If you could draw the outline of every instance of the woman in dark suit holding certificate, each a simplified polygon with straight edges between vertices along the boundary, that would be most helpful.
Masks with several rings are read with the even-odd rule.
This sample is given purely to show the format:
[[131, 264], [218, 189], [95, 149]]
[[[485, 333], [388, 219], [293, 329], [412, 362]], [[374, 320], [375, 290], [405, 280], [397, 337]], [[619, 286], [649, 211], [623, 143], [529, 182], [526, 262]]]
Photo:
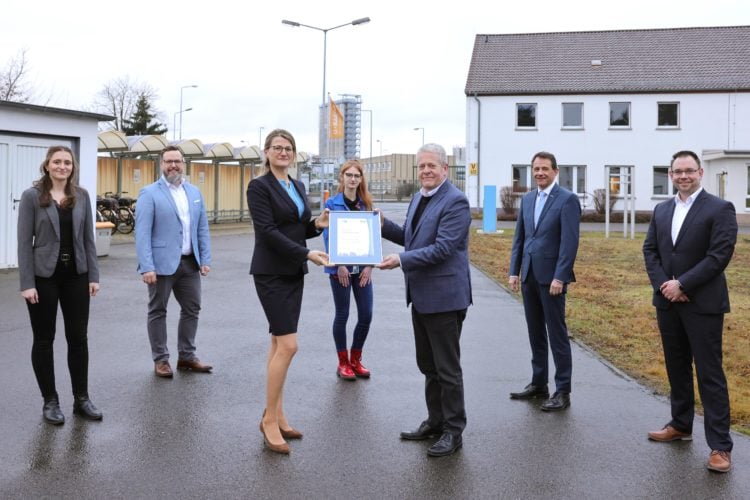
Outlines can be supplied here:
[[44, 400], [43, 417], [49, 424], [58, 425], [65, 423], [55, 385], [53, 344], [55, 336], [58, 302], [62, 311], [68, 348], [67, 358], [74, 398], [74, 413], [90, 420], [101, 420], [102, 414], [88, 398], [88, 356], [87, 333], [90, 297], [99, 291], [99, 275], [94, 237], [92, 207], [87, 191], [76, 185], [77, 165], [71, 150], [64, 146], [51, 146], [40, 168], [42, 176], [32, 187], [23, 192], [19, 208], [18, 231], [18, 259], [21, 295], [27, 303], [33, 334], [31, 359], [35, 375]]
[[321, 266], [328, 262], [328, 257], [324, 252], [307, 249], [305, 240], [319, 235], [328, 224], [327, 210], [318, 218], [312, 219], [303, 184], [289, 176], [288, 169], [294, 164], [297, 152], [294, 137], [287, 130], [275, 129], [267, 136], [264, 147], [265, 164], [268, 169], [267, 173], [250, 182], [247, 191], [247, 200], [254, 227], [255, 243], [250, 272], [253, 276], [255, 288], [269, 324], [271, 339], [267, 368], [266, 405], [260, 425], [266, 446], [274, 452], [287, 454], [291, 451], [285, 439], [299, 439], [303, 435], [290, 426], [283, 409], [283, 389], [288, 369], [297, 350], [297, 329], [303, 294], [304, 275], [307, 271], [307, 260]]
[[[338, 357], [337, 375], [344, 380], [354, 380], [358, 377], [368, 378], [371, 372], [361, 363], [362, 350], [369, 331], [373, 308], [373, 290], [371, 278], [372, 266], [349, 266], [341, 265], [325, 267], [325, 271], [329, 276], [335, 307], [335, 315], [333, 325], [333, 335]], [[326, 208], [333, 211], [372, 211], [372, 197], [368, 190], [361, 163], [356, 160], [349, 160], [340, 168], [338, 193], [326, 202]], [[350, 353], [347, 352], [347, 337], [346, 328], [350, 307], [350, 298], [353, 293], [358, 313], [357, 323], [354, 330]], [[323, 235], [327, 252], [329, 248], [329, 238], [328, 229], [324, 229]]]

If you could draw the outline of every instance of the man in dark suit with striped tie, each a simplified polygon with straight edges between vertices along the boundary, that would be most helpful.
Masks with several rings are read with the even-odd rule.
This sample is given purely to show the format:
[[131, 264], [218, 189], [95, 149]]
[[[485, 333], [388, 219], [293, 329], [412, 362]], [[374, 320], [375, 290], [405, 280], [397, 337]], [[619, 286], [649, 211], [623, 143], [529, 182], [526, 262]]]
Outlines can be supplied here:
[[[579, 242], [580, 204], [576, 195], [554, 183], [558, 173], [556, 158], [550, 152], [538, 152], [532, 159], [532, 172], [538, 188], [524, 195], [518, 216], [511, 254], [509, 285], [513, 291], [517, 291], [520, 283], [532, 354], [532, 380], [524, 389], [510, 394], [511, 399], [547, 398], [540, 407], [545, 411], [560, 411], [570, 406], [572, 366], [572, 355], [565, 318], [565, 299], [568, 283], [575, 281], [573, 269]], [[555, 365], [555, 392], [550, 398], [548, 388], [548, 338]]]

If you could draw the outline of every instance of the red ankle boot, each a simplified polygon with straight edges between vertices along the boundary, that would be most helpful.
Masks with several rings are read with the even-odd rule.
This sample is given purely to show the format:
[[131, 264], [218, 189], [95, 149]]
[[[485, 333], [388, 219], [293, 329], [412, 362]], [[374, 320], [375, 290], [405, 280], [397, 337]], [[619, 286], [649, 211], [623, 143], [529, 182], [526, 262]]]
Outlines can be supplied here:
[[351, 369], [356, 377], [369, 378], [370, 376], [370, 372], [367, 368], [362, 365], [361, 361], [362, 355], [362, 350], [352, 349], [350, 357], [350, 363]]
[[338, 354], [339, 362], [337, 370], [337, 375], [341, 378], [347, 380], [356, 380], [355, 374], [352, 370], [347, 355], [347, 351], [341, 351], [336, 354]]

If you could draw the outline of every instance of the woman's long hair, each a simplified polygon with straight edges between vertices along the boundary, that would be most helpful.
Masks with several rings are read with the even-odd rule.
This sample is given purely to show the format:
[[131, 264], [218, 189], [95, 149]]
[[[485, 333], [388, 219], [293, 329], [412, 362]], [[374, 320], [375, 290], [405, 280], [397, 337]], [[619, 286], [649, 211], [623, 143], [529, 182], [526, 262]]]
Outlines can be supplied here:
[[362, 165], [358, 160], [347, 160], [342, 166], [339, 173], [338, 193], [343, 193], [345, 189], [345, 178], [344, 173], [348, 170], [353, 167], [357, 169], [361, 176], [361, 181], [357, 189], [357, 196], [362, 202], [367, 211], [371, 211], [373, 207], [373, 199], [368, 189]]
[[58, 152], [65, 152], [69, 153], [72, 159], [72, 170], [70, 175], [67, 180], [64, 191], [66, 197], [60, 205], [64, 208], [71, 208], [75, 207], [77, 186], [76, 180], [78, 169], [78, 165], [73, 151], [67, 146], [58, 145], [49, 147], [44, 160], [40, 166], [41, 177], [33, 183], [33, 186], [40, 191], [39, 202], [41, 207], [48, 207], [52, 201], [52, 197], [50, 193], [52, 186], [52, 181], [48, 169], [49, 164], [53, 155]]

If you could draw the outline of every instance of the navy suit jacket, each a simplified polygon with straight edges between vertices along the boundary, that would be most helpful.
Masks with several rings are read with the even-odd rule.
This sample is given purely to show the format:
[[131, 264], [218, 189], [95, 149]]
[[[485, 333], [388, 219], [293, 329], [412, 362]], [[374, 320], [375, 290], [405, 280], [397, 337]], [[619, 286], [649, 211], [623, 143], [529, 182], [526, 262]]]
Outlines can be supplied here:
[[538, 188], [530, 191], [523, 196], [517, 222], [513, 241], [509, 274], [520, 277], [521, 282], [526, 282], [530, 268], [535, 279], [540, 285], [546, 285], [557, 279], [565, 284], [576, 281], [573, 269], [579, 243], [580, 221], [581, 210], [578, 198], [575, 194], [555, 184], [552, 189], [540, 215], [536, 228], [533, 219]]
[[[179, 265], [182, 253], [183, 229], [176, 204], [164, 177], [140, 190], [137, 204], [135, 229], [136, 235], [136, 248], [138, 260], [138, 273], [143, 273], [155, 271], [157, 275], [171, 275], [175, 273]], [[199, 266], [211, 266], [210, 237], [204, 200], [199, 189], [186, 181], [182, 182], [187, 196], [190, 218], [190, 236], [193, 253]]]
[[729, 312], [730, 308], [728, 292], [724, 271], [729, 263], [734, 252], [738, 229], [734, 205], [703, 190], [695, 199], [685, 218], [674, 244], [671, 235], [672, 220], [676, 204], [673, 198], [660, 203], [655, 208], [643, 247], [646, 269], [654, 292], [652, 305], [661, 309], [668, 309], [672, 304], [660, 294], [660, 285], [672, 279], [678, 279], [691, 302], [681, 304], [703, 314], [717, 314]]
[[270, 171], [251, 181], [247, 189], [247, 202], [253, 222], [255, 239], [254, 251], [251, 264], [250, 274], [282, 275], [304, 274], [308, 272], [306, 239], [322, 234], [315, 227], [307, 199], [304, 185], [295, 179], [289, 178], [304, 202], [304, 211], [300, 217], [296, 204]]
[[468, 248], [468, 233], [471, 222], [471, 215], [468, 200], [465, 195], [452, 184], [446, 180], [426, 206], [413, 232], [412, 220], [422, 194], [415, 194], [408, 208], [406, 222], [400, 227], [386, 218], [382, 232], [385, 238], [404, 247], [404, 251], [399, 255], [405, 279], [407, 305], [411, 302], [418, 312], [424, 314], [464, 310], [472, 303]]

